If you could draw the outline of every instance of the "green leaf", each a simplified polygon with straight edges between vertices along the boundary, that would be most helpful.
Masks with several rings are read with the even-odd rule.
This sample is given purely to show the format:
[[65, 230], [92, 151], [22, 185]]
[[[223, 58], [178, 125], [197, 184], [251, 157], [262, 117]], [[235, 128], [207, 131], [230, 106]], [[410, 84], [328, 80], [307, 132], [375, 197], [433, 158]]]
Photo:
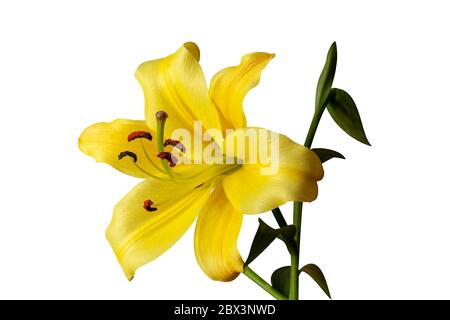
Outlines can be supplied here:
[[348, 134], [355, 139], [365, 144], [371, 146], [365, 134], [360, 116], [357, 108], [355, 103], [351, 97], [348, 93], [341, 89], [333, 88], [330, 92], [328, 99], [328, 103], [327, 108], [331, 116], [341, 129], [342, 129]]
[[287, 297], [289, 296], [290, 288], [290, 273], [291, 267], [289, 266], [284, 266], [274, 271], [271, 277], [271, 283], [274, 288]]
[[[274, 288], [287, 297], [289, 296], [290, 286], [290, 276], [291, 266], [284, 266], [274, 271], [271, 277], [271, 283]], [[302, 272], [304, 272], [310, 276], [319, 286], [331, 300], [331, 297], [327, 283], [325, 278], [321, 270], [317, 265], [313, 264], [308, 264], [303, 267], [299, 270], [298, 275]]]
[[324, 163], [329, 160], [333, 158], [337, 158], [344, 159], [346, 158], [340, 153], [336, 151], [328, 149], [322, 148], [314, 148], [310, 150], [313, 151], [318, 156], [322, 163]]
[[330, 299], [331, 299], [331, 297], [327, 283], [324, 275], [320, 268], [317, 265], [313, 264], [309, 264], [302, 267], [299, 271], [299, 273], [304, 272], [310, 276], [319, 286]]
[[315, 105], [317, 111], [322, 107], [326, 100], [330, 92], [334, 78], [335, 73], [336, 69], [337, 57], [337, 49], [336, 42], [333, 42], [328, 52], [326, 61], [320, 76], [317, 86], [316, 92], [316, 96]]
[[252, 243], [250, 251], [247, 259], [244, 265], [245, 267], [249, 264], [259, 256], [277, 237], [286, 243], [288, 249], [296, 250], [297, 246], [294, 237], [296, 232], [296, 228], [294, 225], [290, 225], [283, 227], [279, 229], [274, 229], [269, 226], [259, 219], [259, 226]]

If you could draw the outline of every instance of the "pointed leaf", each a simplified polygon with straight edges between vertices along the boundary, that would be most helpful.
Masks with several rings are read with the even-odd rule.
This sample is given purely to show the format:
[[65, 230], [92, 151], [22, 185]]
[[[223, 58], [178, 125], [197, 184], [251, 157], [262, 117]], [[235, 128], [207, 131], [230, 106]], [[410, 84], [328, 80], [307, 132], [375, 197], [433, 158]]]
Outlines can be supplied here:
[[316, 94], [315, 106], [317, 110], [322, 107], [326, 100], [328, 96], [331, 89], [334, 78], [336, 68], [337, 58], [337, 49], [336, 42], [333, 42], [328, 52], [326, 61], [322, 71], [317, 85]]
[[299, 273], [304, 272], [310, 276], [319, 286], [330, 299], [331, 299], [331, 297], [327, 283], [324, 275], [320, 268], [317, 265], [313, 264], [308, 264], [303, 267], [298, 271], [301, 272]]
[[357, 108], [355, 103], [351, 97], [348, 93], [341, 89], [333, 88], [330, 92], [328, 99], [328, 103], [327, 108], [334, 121], [348, 134], [355, 139], [365, 144], [371, 146], [365, 134], [360, 116]]
[[271, 277], [271, 283], [274, 288], [287, 297], [289, 296], [290, 286], [290, 273], [291, 267], [289, 266], [284, 266], [274, 271]]
[[318, 156], [322, 163], [324, 163], [329, 160], [333, 158], [337, 158], [344, 159], [346, 158], [340, 153], [336, 151], [328, 149], [322, 148], [314, 148], [310, 150], [313, 151]]
[[296, 228], [294, 225], [290, 225], [283, 227], [279, 229], [274, 229], [269, 226], [259, 219], [259, 226], [252, 243], [251, 247], [245, 266], [249, 264], [259, 256], [277, 237], [284, 241], [288, 248], [296, 247], [295, 243], [294, 238], [296, 232]]

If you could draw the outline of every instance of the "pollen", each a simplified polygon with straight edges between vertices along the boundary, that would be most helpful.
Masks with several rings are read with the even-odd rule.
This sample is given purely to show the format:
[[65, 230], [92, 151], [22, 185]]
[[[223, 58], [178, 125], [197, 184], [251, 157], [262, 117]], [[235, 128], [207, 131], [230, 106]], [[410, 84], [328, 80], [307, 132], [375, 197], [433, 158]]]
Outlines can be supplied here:
[[148, 140], [151, 141], [153, 137], [152, 136], [150, 132], [144, 131], [134, 131], [128, 135], [128, 142], [132, 141], [136, 139], [139, 139], [143, 138]]
[[165, 147], [169, 145], [170, 145], [177, 148], [184, 153], [186, 153], [186, 148], [180, 141], [173, 139], [168, 139], [164, 142], [163, 146]]
[[152, 207], [153, 203], [154, 205], [153, 201], [149, 200], [145, 200], [143, 204], [143, 208], [148, 211], [151, 212], [156, 211], [157, 209], [156, 207]]
[[168, 161], [170, 167], [175, 167], [178, 161], [176, 157], [172, 156], [173, 155], [169, 152], [165, 152], [163, 151], [159, 153], [158, 153], [157, 157], [161, 158], [162, 159], [166, 159], [164, 160]]
[[125, 152], [121, 152], [118, 156], [118, 159], [121, 160], [125, 157], [129, 157], [133, 159], [133, 162], [136, 162], [137, 160], [137, 155], [134, 153], [130, 151], [123, 151]]

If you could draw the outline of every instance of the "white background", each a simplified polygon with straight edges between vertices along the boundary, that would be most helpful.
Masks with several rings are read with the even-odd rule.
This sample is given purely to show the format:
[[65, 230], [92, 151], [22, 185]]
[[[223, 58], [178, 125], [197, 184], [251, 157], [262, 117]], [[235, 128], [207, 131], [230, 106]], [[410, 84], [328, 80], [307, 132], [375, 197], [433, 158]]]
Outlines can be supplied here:
[[[201, 63], [208, 79], [221, 68], [239, 63], [241, 55], [254, 51], [273, 52], [277, 55], [264, 72], [261, 83], [244, 101], [249, 124], [281, 131], [299, 142], [303, 141], [312, 115], [316, 82], [330, 44], [336, 39], [339, 55], [335, 86], [348, 90], [357, 103], [372, 147], [366, 147], [347, 136], [325, 114], [313, 146], [337, 149], [348, 159], [327, 162], [318, 200], [304, 207], [301, 264], [313, 262], [323, 267], [334, 299], [449, 298], [450, 270], [449, 139], [449, 88], [450, 59], [448, 6], [445, 1], [315, 1], [308, 4], [297, 1], [110, 1], [2, 1], [0, 5], [0, 82], [1, 138], [0, 265], [0, 298], [138, 298], [153, 299], [184, 298], [265, 299], [269, 296], [243, 276], [230, 283], [212, 282], [200, 270], [194, 258], [192, 229], [167, 253], [141, 269], [131, 283], [126, 280], [104, 236], [114, 205], [138, 180], [126, 176], [84, 155], [78, 150], [77, 139], [83, 128], [95, 122], [112, 120], [118, 117], [143, 119], [143, 96], [134, 75], [135, 68], [144, 61], [169, 55], [185, 41], [196, 41], [202, 50]], [[275, 244], [252, 265], [267, 279], [272, 269], [290, 263], [282, 244]], [[246, 256], [257, 222], [257, 216], [246, 217], [239, 244], [242, 255]], [[301, 276], [301, 299], [326, 298], [307, 276]], [[270, 214], [264, 214], [265, 221], [275, 223]], [[282, 208], [290, 215], [290, 204]]]

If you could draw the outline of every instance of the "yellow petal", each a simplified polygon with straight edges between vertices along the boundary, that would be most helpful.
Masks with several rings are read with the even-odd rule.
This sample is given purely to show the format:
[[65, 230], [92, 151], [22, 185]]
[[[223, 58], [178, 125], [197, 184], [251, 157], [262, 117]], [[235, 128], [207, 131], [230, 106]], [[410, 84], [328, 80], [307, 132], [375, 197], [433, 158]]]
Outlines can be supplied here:
[[222, 70], [215, 75], [211, 81], [210, 90], [210, 94], [219, 109], [222, 122], [223, 129], [240, 128], [246, 127], [246, 120], [242, 105], [243, 100], [246, 94], [259, 83], [262, 70], [275, 55], [261, 52], [247, 54], [243, 56], [239, 66], [229, 67]]
[[173, 54], [161, 59], [146, 62], [139, 66], [136, 72], [136, 77], [140, 84], [144, 92], [146, 109], [145, 112], [148, 125], [152, 128], [156, 128], [155, 112], [163, 110], [169, 115], [166, 124], [167, 137], [171, 136], [173, 131], [178, 128], [185, 128], [192, 132], [193, 126], [193, 121], [198, 120], [202, 121], [204, 129], [216, 129], [221, 130], [219, 115], [215, 106], [209, 96], [207, 86], [203, 72], [198, 62], [200, 55], [200, 51], [194, 43], [190, 42], [184, 44], [180, 49]]
[[213, 280], [230, 281], [236, 278], [243, 270], [243, 262], [237, 248], [237, 241], [242, 222], [242, 212], [234, 208], [228, 200], [223, 191], [222, 183], [219, 183], [200, 212], [197, 222], [195, 233], [195, 252], [198, 263], [204, 272]]
[[[257, 140], [256, 147], [247, 142], [244, 148], [236, 151], [236, 156], [246, 162], [239, 170], [224, 178], [223, 183], [225, 192], [231, 203], [245, 213], [258, 213], [268, 211], [289, 201], [296, 201], [309, 202], [316, 199], [318, 192], [317, 182], [323, 178], [323, 168], [321, 162], [314, 152], [303, 146], [296, 143], [285, 136], [265, 129], [257, 128], [247, 128], [238, 130], [226, 137], [227, 152], [231, 150], [229, 146], [234, 141]], [[253, 156], [257, 155], [256, 162]], [[253, 136], [257, 138], [247, 138]]]
[[[85, 129], [79, 137], [79, 147], [82, 152], [93, 157], [96, 161], [106, 163], [123, 172], [129, 175], [142, 178], [147, 176], [135, 166], [131, 158], [118, 159], [118, 155], [124, 151], [130, 151], [136, 154], [138, 159], [136, 163], [150, 173], [156, 175], [161, 175], [159, 171], [152, 165], [147, 158], [141, 145], [140, 139], [128, 142], [128, 136], [131, 132], [138, 131], [150, 131], [145, 121], [118, 119], [108, 123], [105, 122], [97, 123]], [[153, 162], [159, 164], [161, 160], [156, 157], [157, 153], [156, 141], [150, 141], [142, 139], [147, 155], [151, 158]], [[151, 132], [154, 138], [156, 138], [155, 134]]]
[[[128, 279], [131, 280], [139, 267], [153, 260], [170, 248], [185, 232], [194, 221], [209, 194], [210, 188], [206, 186], [195, 188], [191, 182], [183, 184], [176, 184], [172, 182], [166, 182], [150, 179], [140, 183], [133, 189], [115, 206], [111, 223], [106, 231], [106, 235]], [[152, 200], [157, 210], [152, 212], [146, 211], [143, 207], [143, 202], [148, 199]]]

